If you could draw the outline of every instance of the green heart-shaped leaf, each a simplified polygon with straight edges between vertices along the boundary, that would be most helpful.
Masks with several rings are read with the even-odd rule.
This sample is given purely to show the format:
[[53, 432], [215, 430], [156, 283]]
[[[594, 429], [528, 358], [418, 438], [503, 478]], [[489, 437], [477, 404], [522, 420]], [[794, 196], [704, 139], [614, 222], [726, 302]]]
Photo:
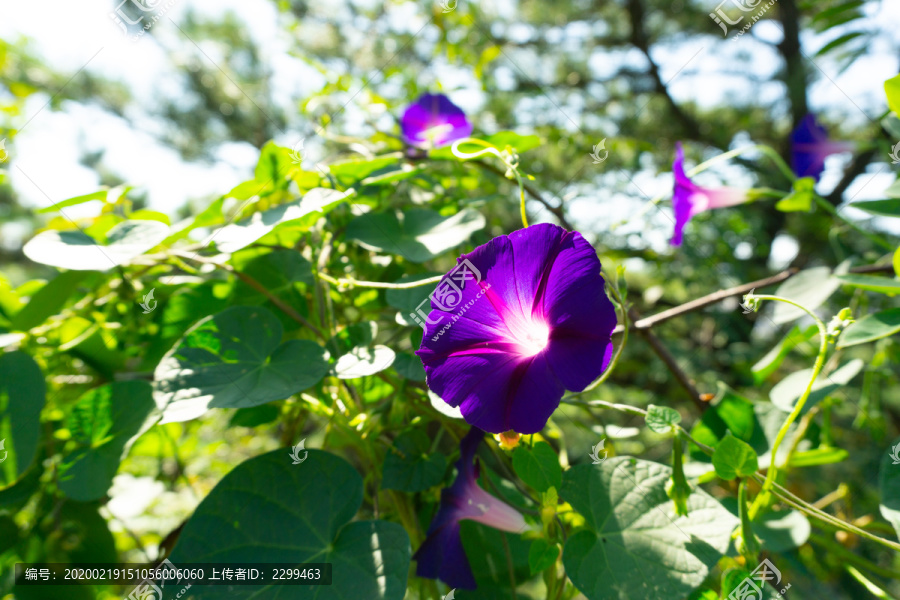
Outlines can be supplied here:
[[671, 431], [674, 426], [681, 422], [681, 415], [674, 409], [670, 407], [657, 406], [651, 404], [648, 408], [645, 419], [649, 429], [657, 433], [667, 433]]
[[187, 331], [183, 337], [161, 360], [154, 373], [154, 400], [163, 413], [163, 423], [189, 420], [200, 416], [209, 408], [243, 408], [282, 399], [315, 385], [328, 371], [325, 350], [314, 342], [307, 340], [291, 340], [281, 344], [282, 325], [274, 315], [263, 308], [237, 306], [201, 320]]
[[333, 584], [329, 586], [236, 586], [227, 595], [221, 586], [191, 587], [201, 598], [335, 600], [402, 600], [405, 594], [410, 560], [410, 540], [401, 525], [378, 520], [351, 522], [363, 500], [363, 479], [344, 459], [320, 450], [308, 450], [307, 460], [299, 465], [292, 464], [289, 450], [284, 448], [251, 459], [234, 468], [203, 500], [185, 526], [169, 560], [178, 566], [194, 563], [280, 563], [325, 562], [333, 564]]
[[702, 584], [711, 569], [728, 549], [738, 519], [704, 491], [698, 488], [687, 498], [688, 516], [678, 516], [664, 488], [673, 471], [667, 466], [628, 457], [615, 457], [599, 465], [579, 464], [565, 472], [560, 496], [585, 518], [586, 528], [569, 537], [563, 552], [564, 568], [575, 586], [590, 600], [611, 600], [634, 599], [661, 600], [684, 597]]
[[546, 491], [551, 487], [559, 489], [562, 483], [562, 470], [559, 463], [559, 458], [550, 445], [545, 442], [537, 442], [532, 449], [524, 445], [519, 445], [513, 453], [513, 467], [517, 475], [527, 484], [536, 490], [542, 492]]
[[735, 437], [729, 433], [716, 447], [712, 460], [717, 475], [721, 478], [729, 481], [739, 477], [747, 477], [755, 473], [758, 467], [758, 455], [749, 444]]

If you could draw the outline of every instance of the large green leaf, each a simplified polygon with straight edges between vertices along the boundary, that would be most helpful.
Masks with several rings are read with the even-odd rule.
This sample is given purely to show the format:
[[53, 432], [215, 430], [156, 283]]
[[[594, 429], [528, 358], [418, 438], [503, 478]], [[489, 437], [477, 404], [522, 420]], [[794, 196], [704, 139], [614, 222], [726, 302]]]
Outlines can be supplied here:
[[383, 471], [382, 488], [413, 492], [422, 491], [440, 483], [446, 471], [447, 464], [445, 456], [439, 452], [430, 452], [432, 441], [421, 429], [413, 429], [399, 435], [385, 457]]
[[282, 325], [272, 313], [260, 307], [245, 307], [237, 306], [203, 319], [186, 332], [185, 336], [164, 356], [155, 371], [154, 400], [163, 413], [163, 423], [189, 420], [200, 416], [209, 408], [237, 408], [253, 406], [286, 398], [315, 384], [328, 372], [324, 348], [309, 340], [291, 340], [281, 344]]
[[411, 209], [401, 213], [389, 212], [364, 214], [351, 221], [347, 226], [346, 235], [348, 239], [354, 240], [367, 249], [399, 255], [413, 262], [425, 262], [444, 252], [465, 242], [471, 234], [483, 228], [486, 223], [484, 217], [479, 213], [470, 209], [465, 209], [449, 217], [443, 217], [438, 213], [429, 209]]
[[617, 457], [605, 461], [599, 466], [584, 464], [573, 467], [564, 474], [561, 497], [585, 518], [586, 528], [569, 537], [564, 549], [563, 559], [566, 571], [574, 584], [589, 600], [670, 600], [684, 597], [701, 585], [710, 570], [727, 550], [738, 520], [702, 489], [695, 490], [687, 500], [689, 511], [687, 516], [678, 516], [664, 488], [672, 473], [671, 467], [628, 457]]
[[[774, 295], [790, 299], [810, 310], [814, 310], [823, 304], [840, 286], [840, 282], [833, 276], [830, 267], [815, 267], [801, 272], [787, 280], [779, 286]], [[798, 308], [789, 304], [776, 301], [772, 320], [777, 324], [790, 322], [806, 315], [806, 313]], [[834, 273], [844, 272], [846, 268], [843, 264]]]
[[[813, 386], [801, 414], [806, 414], [810, 409], [827, 396], [849, 383], [864, 367], [864, 362], [860, 359], [855, 359], [843, 364], [826, 376], [820, 374]], [[783, 411], [788, 412], [792, 411], [797, 401], [805, 390], [812, 376], [812, 368], [794, 372], [774, 386], [770, 393], [770, 398], [773, 404]]]
[[151, 384], [143, 381], [123, 381], [105, 385], [91, 390], [82, 396], [73, 407], [67, 422], [68, 427], [79, 448], [63, 457], [59, 485], [63, 493], [73, 500], [88, 501], [102, 498], [109, 488], [117, 471], [122, 457], [141, 431], [154, 407]]
[[402, 526], [384, 521], [352, 521], [362, 503], [363, 479], [344, 459], [323, 451], [309, 449], [307, 459], [300, 465], [293, 465], [288, 449], [280, 449], [245, 461], [228, 474], [200, 504], [182, 532], [170, 558], [175, 565], [194, 563], [278, 563], [327, 562], [333, 565], [333, 584], [329, 586], [237, 586], [230, 593], [216, 586], [191, 588], [204, 598], [360, 600], [400, 600], [404, 597], [410, 560], [410, 542]]
[[93, 270], [104, 271], [127, 263], [159, 244], [168, 236], [169, 228], [164, 224], [154, 220], [131, 220], [120, 223], [109, 230], [106, 235], [105, 243], [79, 231], [62, 231], [50, 230], [42, 232], [25, 244], [23, 251], [28, 258], [39, 263], [72, 270]]
[[38, 447], [40, 435], [40, 415], [45, 403], [46, 387], [44, 377], [39, 367], [31, 357], [23, 352], [17, 351], [0, 354], [0, 460], [0, 489], [9, 487], [24, 475], [34, 460]]
[[219, 250], [226, 253], [233, 253], [251, 244], [271, 232], [277, 227], [288, 224], [307, 228], [314, 224], [317, 220], [351, 195], [352, 192], [345, 192], [324, 188], [314, 188], [306, 193], [301, 200], [256, 213], [250, 217], [239, 222], [226, 225], [212, 234], [209, 239], [215, 242]]
[[858, 321], [854, 322], [843, 331], [840, 337], [838, 347], [843, 348], [873, 341], [890, 336], [900, 331], [900, 308], [893, 308], [880, 312], [866, 315]]
[[893, 526], [900, 538], [900, 438], [894, 440], [890, 448], [883, 453], [880, 464], [879, 479], [879, 485], [881, 497], [880, 511], [883, 517]]

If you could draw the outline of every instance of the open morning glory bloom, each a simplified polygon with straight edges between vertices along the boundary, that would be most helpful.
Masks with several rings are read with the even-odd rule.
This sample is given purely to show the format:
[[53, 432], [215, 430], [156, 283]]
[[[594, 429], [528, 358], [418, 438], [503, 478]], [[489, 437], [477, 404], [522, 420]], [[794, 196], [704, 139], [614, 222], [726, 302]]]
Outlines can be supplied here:
[[401, 120], [401, 129], [403, 140], [413, 146], [434, 148], [450, 144], [457, 140], [469, 137], [473, 129], [464, 112], [454, 104], [444, 94], [424, 94], [414, 103], [405, 110]]
[[456, 465], [458, 473], [453, 485], [442, 490], [439, 509], [430, 526], [425, 540], [414, 556], [417, 563], [417, 575], [426, 578], [439, 578], [452, 588], [476, 589], [476, 583], [464, 550], [460, 534], [460, 521], [469, 519], [503, 531], [519, 533], [528, 528], [521, 514], [512, 507], [485, 492], [478, 484], [479, 468], [475, 458], [475, 453], [484, 435], [483, 431], [473, 427], [461, 442], [461, 455]]
[[812, 177], [818, 181], [824, 169], [824, 162], [826, 157], [832, 154], [853, 150], [854, 146], [853, 142], [841, 142], [829, 141], [826, 129], [817, 120], [814, 115], [808, 114], [791, 133], [791, 155], [792, 167], [798, 177]]
[[418, 354], [424, 364], [429, 388], [452, 407], [459, 407], [466, 422], [493, 434], [511, 430], [526, 435], [540, 431], [558, 405], [566, 389], [580, 392], [606, 369], [612, 356], [611, 334], [617, 322], [614, 306], [605, 294], [600, 262], [593, 247], [579, 234], [551, 224], [537, 224], [494, 239], [458, 259], [458, 265], [445, 276], [431, 295], [431, 311], [420, 324], [426, 328]]
[[673, 235], [670, 241], [671, 245], [678, 246], [682, 244], [684, 227], [695, 215], [708, 210], [741, 204], [749, 200], [747, 192], [736, 188], [724, 187], [714, 189], [702, 187], [693, 183], [684, 170], [684, 154], [682, 145], [679, 141], [676, 145], [676, 157], [673, 163], [674, 182], [673, 203], [673, 208], [675, 219], [675, 226]]

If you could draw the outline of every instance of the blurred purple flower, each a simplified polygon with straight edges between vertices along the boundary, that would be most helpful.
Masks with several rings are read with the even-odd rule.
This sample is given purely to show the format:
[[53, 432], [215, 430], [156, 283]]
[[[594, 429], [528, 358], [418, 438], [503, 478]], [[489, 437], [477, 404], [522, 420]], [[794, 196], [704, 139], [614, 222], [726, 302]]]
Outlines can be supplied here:
[[487, 493], [478, 484], [479, 468], [474, 456], [485, 433], [477, 428], [472, 427], [461, 443], [461, 455], [456, 465], [458, 473], [455, 481], [450, 487], [442, 490], [440, 506], [429, 528], [426, 539], [413, 557], [417, 562], [417, 575], [426, 578], [439, 578], [452, 588], [475, 589], [476, 583], [460, 537], [460, 521], [469, 519], [503, 531], [520, 533], [528, 527], [522, 515], [512, 507]]
[[808, 114], [791, 133], [791, 156], [792, 168], [798, 177], [811, 177], [818, 181], [824, 169], [824, 162], [826, 157], [832, 154], [854, 150], [853, 142], [838, 142], [830, 141], [826, 130], [817, 120], [813, 114]]
[[692, 182], [684, 170], [684, 155], [682, 143], [676, 142], [676, 157], [673, 163], [673, 170], [675, 179], [673, 197], [673, 209], [675, 217], [675, 229], [669, 244], [676, 246], [681, 246], [683, 239], [683, 230], [692, 217], [707, 210], [737, 205], [749, 201], [746, 190], [725, 187], [712, 189], [699, 186]]
[[473, 129], [464, 112], [454, 104], [443, 94], [424, 94], [414, 103], [405, 110], [401, 120], [401, 130], [404, 141], [411, 145], [419, 147], [438, 147], [447, 145], [457, 140], [469, 137]]
[[417, 352], [425, 367], [428, 387], [450, 405], [459, 408], [466, 422], [493, 434], [510, 430], [527, 435], [541, 430], [558, 405], [565, 390], [581, 391], [606, 369], [613, 353], [611, 334], [617, 322], [615, 310], [605, 293], [600, 262], [593, 247], [579, 234], [551, 224], [538, 224], [494, 239], [458, 259], [458, 266], [444, 277], [431, 297], [431, 306], [421, 347]]

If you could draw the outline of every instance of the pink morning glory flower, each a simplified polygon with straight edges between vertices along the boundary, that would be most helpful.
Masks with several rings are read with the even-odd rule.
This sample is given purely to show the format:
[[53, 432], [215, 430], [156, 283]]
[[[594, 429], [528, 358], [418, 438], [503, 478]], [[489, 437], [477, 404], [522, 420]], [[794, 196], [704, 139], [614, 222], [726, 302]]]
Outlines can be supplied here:
[[749, 200], [747, 192], [736, 188], [724, 187], [714, 189], [702, 187], [693, 183], [684, 170], [684, 154], [682, 145], [679, 141], [676, 145], [676, 157], [673, 163], [674, 182], [673, 207], [675, 218], [675, 226], [673, 235], [670, 241], [671, 245], [678, 246], [682, 244], [684, 227], [695, 215], [708, 210], [741, 204]]
[[429, 528], [426, 539], [413, 557], [417, 562], [417, 575], [426, 578], [439, 578], [452, 588], [475, 589], [476, 583], [460, 537], [460, 521], [469, 519], [506, 532], [519, 533], [529, 528], [522, 515], [512, 507], [487, 493], [478, 484], [479, 468], [475, 458], [476, 451], [485, 433], [473, 426], [461, 442], [461, 455], [456, 465], [458, 473], [455, 481], [450, 487], [442, 490], [440, 506]]
[[611, 334], [617, 323], [615, 310], [605, 291], [600, 262], [593, 247], [577, 232], [571, 232], [552, 224], [537, 224], [494, 239], [458, 259], [458, 265], [445, 276], [431, 296], [431, 311], [422, 324], [426, 328], [418, 354], [424, 364], [429, 388], [452, 407], [458, 407], [468, 423], [493, 434], [511, 430], [526, 435], [540, 431], [559, 404], [565, 390], [581, 391], [606, 370], [612, 355]]
[[832, 154], [854, 150], [853, 142], [841, 142], [829, 141], [826, 129], [817, 120], [814, 115], [808, 113], [791, 134], [791, 156], [792, 168], [798, 177], [811, 177], [818, 181], [824, 169], [824, 162], [826, 157]]
[[469, 137], [473, 129], [462, 110], [454, 104], [444, 94], [424, 94], [414, 103], [405, 110], [401, 120], [401, 130], [404, 141], [411, 145], [426, 148], [435, 148], [450, 144], [457, 140]]

